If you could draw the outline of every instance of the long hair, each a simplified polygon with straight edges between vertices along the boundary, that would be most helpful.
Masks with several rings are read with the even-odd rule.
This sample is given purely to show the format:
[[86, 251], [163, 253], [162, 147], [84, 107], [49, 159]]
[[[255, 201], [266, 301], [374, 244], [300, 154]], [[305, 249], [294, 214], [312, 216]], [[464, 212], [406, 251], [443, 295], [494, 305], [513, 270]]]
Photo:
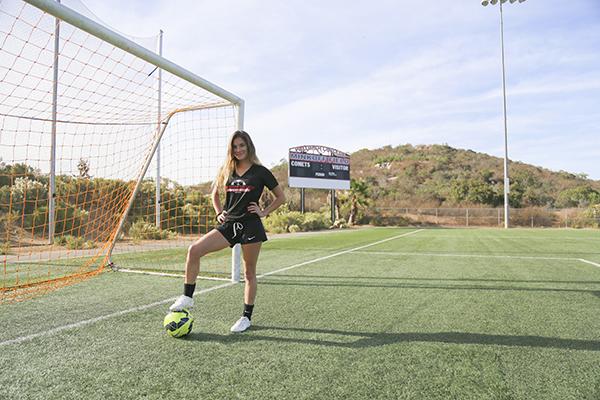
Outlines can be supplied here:
[[248, 133], [242, 130], [237, 130], [232, 135], [229, 141], [226, 158], [216, 177], [213, 187], [219, 189], [223, 189], [226, 185], [228, 179], [233, 173], [238, 162], [234, 155], [233, 148], [233, 143], [235, 139], [240, 138], [245, 142], [247, 149], [247, 159], [253, 164], [261, 164], [257, 156], [255, 147]]

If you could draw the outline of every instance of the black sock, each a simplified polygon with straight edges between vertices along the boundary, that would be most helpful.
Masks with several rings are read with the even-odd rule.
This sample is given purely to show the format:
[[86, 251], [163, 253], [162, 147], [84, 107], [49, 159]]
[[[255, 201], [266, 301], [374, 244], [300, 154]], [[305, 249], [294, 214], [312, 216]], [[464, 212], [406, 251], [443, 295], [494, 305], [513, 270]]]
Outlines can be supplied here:
[[184, 282], [184, 295], [192, 298], [195, 290], [196, 284], [185, 284]]
[[251, 319], [254, 306], [255, 305], [252, 305], [244, 304], [244, 307], [243, 316], [247, 317], [250, 321]]

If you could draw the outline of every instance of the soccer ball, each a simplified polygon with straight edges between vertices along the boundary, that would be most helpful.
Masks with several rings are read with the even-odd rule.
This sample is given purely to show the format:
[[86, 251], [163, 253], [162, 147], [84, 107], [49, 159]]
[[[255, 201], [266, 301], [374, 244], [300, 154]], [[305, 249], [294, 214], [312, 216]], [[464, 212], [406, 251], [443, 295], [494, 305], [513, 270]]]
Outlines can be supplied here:
[[193, 318], [189, 311], [185, 310], [171, 312], [166, 315], [163, 322], [163, 325], [168, 335], [172, 337], [178, 338], [183, 337], [189, 334], [192, 330], [193, 322]]

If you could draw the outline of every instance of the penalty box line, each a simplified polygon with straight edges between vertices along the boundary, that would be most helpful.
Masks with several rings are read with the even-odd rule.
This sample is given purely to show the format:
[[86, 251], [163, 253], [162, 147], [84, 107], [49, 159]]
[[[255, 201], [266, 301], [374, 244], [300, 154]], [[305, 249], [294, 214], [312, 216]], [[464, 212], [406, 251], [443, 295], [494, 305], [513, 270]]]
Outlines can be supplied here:
[[521, 259], [544, 260], [559, 260], [584, 261], [581, 258], [567, 257], [522, 256], [500, 255], [488, 254], [490, 255], [482, 254], [470, 254], [448, 253], [428, 253], [406, 252], [380, 252], [364, 251], [366, 252], [359, 252], [363, 254], [380, 255], [403, 256], [441, 257], [447, 257], [470, 258], [489, 258], [512, 259]]
[[[66, 325], [61, 326], [45, 331], [15, 338], [0, 342], [0, 346], [23, 343], [37, 338], [49, 336], [67, 330], [79, 328], [88, 325], [105, 320], [136, 312], [144, 311], [153, 307], [163, 305], [173, 301], [178, 297], [174, 297], [148, 304], [89, 319]], [[257, 279], [303, 266], [319, 262], [327, 259], [346, 254], [393, 240], [421, 232], [423, 229], [413, 231], [354, 248], [342, 251], [326, 256], [300, 263], [263, 274], [257, 276]], [[200, 290], [195, 295], [208, 293], [216, 290], [230, 287], [238, 284], [234, 282], [227, 283]]]
[[593, 262], [585, 259], [579, 258], [578, 260], [584, 263], [594, 266], [598, 268], [600, 268], [600, 264], [598, 263]]
[[291, 269], [310, 264], [325, 260], [331, 258], [345, 254], [357, 251], [380, 244], [403, 237], [404, 237], [423, 231], [423, 229], [418, 229], [420, 230], [413, 231], [382, 240], [376, 242], [361, 246], [355, 248], [342, 251], [326, 256], [304, 262], [280, 269], [259, 275], [257, 275], [257, 279], [267, 276], [283, 272]]

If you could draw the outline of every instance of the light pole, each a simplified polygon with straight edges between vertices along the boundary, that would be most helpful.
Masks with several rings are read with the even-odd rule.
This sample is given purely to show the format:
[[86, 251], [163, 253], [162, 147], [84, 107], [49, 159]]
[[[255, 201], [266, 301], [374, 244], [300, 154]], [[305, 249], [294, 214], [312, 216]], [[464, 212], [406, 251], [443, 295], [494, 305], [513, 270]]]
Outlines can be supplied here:
[[[500, 13], [501, 43], [502, 76], [503, 94], [503, 104], [504, 126], [504, 227], [509, 228], [509, 188], [510, 184], [508, 172], [508, 165], [507, 114], [506, 87], [505, 68], [503, 21], [503, 13], [502, 4], [508, 1], [512, 4], [516, 2], [517, 0], [482, 0], [481, 4], [486, 7], [488, 4], [495, 5], [499, 3]], [[518, 0], [520, 4], [527, 0]]]

